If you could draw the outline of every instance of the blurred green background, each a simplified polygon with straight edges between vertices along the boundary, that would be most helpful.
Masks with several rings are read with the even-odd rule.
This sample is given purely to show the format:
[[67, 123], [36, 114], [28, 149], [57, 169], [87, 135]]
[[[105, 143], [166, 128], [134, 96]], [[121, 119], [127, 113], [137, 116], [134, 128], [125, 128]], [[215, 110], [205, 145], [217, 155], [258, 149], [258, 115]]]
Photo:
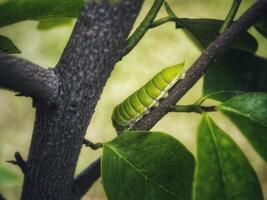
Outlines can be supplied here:
[[[174, 24], [170, 23], [154, 29], [150, 30], [136, 48], [120, 62], [117, 65], [107, 83], [85, 137], [95, 142], [104, 142], [110, 140], [116, 136], [110, 120], [112, 109], [162, 68], [185, 60], [187, 68], [193, 63], [200, 54], [199, 50], [195, 46], [186, 36], [181, 30], [175, 30]], [[32, 103], [29, 98], [19, 97], [15, 97], [13, 93], [8, 91], [0, 90], [0, 167], [8, 168], [14, 171], [20, 178], [15, 178], [8, 184], [0, 181], [0, 191], [7, 199], [12, 200], [19, 199], [23, 178], [22, 174], [18, 168], [4, 162], [12, 159], [15, 151], [20, 151], [24, 158], [27, 158], [28, 150], [30, 143], [34, 119], [35, 111], [32, 107]], [[4, 28], [0, 29], [0, 34], [7, 36], [12, 39], [15, 43], [23, 52], [20, 56], [44, 67], [51, 67], [55, 66], [67, 42], [72, 30], [75, 20], [69, 24], [44, 31], [36, 30], [37, 22], [27, 21], [8, 26]], [[171, 6], [179, 17], [198, 18], [209, 18], [224, 19], [233, 0], [168, 0]], [[193, 152], [194, 152], [196, 130], [201, 116], [194, 114], [182, 114], [169, 114], [156, 125], [153, 130], [163, 131], [172, 135], [182, 142]], [[245, 153], [251, 162], [262, 184], [262, 188], [267, 200], [267, 168], [266, 164], [255, 152], [233, 124], [232, 125], [224, 116], [214, 113], [212, 116], [221, 128], [231, 135]], [[101, 150], [93, 151], [83, 147], [77, 168], [77, 174], [101, 154]], [[180, 102], [182, 104], [191, 104], [201, 96], [202, 80], [201, 79]], [[106, 199], [100, 180], [98, 181], [83, 199], [100, 200]], [[267, 57], [267, 41], [262, 37], [253, 29], [249, 31], [258, 39], [260, 46], [256, 54]], [[135, 26], [140, 22], [152, 3], [152, 0], [146, 0], [140, 15]], [[238, 14], [239, 15], [255, 1], [250, 0], [244, 0]], [[166, 14], [163, 8], [157, 17], [164, 17]]]

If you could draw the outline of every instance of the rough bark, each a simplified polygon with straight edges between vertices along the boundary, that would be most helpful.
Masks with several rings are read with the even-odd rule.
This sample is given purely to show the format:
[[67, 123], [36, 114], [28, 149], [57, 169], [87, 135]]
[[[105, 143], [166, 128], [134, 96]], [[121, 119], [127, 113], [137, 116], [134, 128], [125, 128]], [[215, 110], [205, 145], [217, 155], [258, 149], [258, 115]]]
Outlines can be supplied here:
[[33, 97], [35, 99], [41, 101], [50, 105], [56, 103], [58, 92], [58, 81], [57, 77], [53, 71], [49, 69], [44, 69], [28, 61], [18, 58], [2, 53], [0, 53], [0, 87], [18, 92], [20, 93], [20, 95]]
[[125, 48], [127, 37], [133, 24], [142, 4], [143, 0], [124, 0], [115, 5], [111, 5], [105, 1], [100, 3], [87, 3], [75, 26], [72, 36], [57, 66], [54, 70], [58, 78], [59, 82], [58, 102], [57, 107], [48, 107], [40, 102], [37, 102], [36, 118], [34, 128], [31, 145], [28, 158], [25, 178], [23, 188], [22, 199], [29, 200], [33, 199], [44, 200], [50, 199], [67, 200], [72, 198], [72, 192], [73, 176], [85, 133], [105, 83], [114, 67], [115, 63], [121, 59], [121, 49]]

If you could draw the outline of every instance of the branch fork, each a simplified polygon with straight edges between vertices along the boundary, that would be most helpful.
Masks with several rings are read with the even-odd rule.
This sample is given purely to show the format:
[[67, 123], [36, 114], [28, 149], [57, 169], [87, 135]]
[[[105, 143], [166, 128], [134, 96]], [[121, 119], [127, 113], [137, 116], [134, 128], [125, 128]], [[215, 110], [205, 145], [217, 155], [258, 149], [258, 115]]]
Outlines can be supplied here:
[[26, 170], [27, 164], [25, 160], [24, 160], [19, 152], [15, 152], [14, 156], [15, 160], [5, 161], [14, 165], [16, 165], [20, 168], [24, 175], [25, 173], [26, 175]]

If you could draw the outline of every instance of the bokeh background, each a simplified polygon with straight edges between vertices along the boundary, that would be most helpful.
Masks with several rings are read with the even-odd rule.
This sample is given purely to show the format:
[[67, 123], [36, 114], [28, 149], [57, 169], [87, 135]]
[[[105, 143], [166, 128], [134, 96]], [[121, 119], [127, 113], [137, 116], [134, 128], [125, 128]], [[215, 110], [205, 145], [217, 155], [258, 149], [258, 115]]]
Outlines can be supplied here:
[[[116, 134], [112, 126], [110, 118], [113, 108], [125, 98], [148, 80], [156, 73], [166, 66], [178, 63], [185, 60], [187, 68], [193, 63], [200, 54], [200, 52], [181, 30], [176, 30], [173, 23], [169, 23], [149, 31], [135, 49], [120, 62], [117, 65], [107, 83], [87, 132], [86, 137], [92, 141], [97, 142], [103, 142], [111, 140]], [[12, 183], [6, 184], [0, 180], [0, 191], [8, 200], [15, 200], [19, 199], [22, 184], [23, 176], [18, 168], [7, 163], [4, 161], [12, 159], [15, 151], [20, 151], [24, 158], [27, 158], [31, 137], [35, 113], [31, 100], [23, 97], [15, 97], [13, 92], [7, 91], [0, 89], [0, 167], [9, 168], [18, 176]], [[7, 36], [12, 39], [23, 52], [19, 56], [38, 64], [46, 68], [55, 66], [59, 59], [71, 33], [75, 20], [73, 22], [45, 31], [41, 31], [36, 28], [39, 22], [27, 21], [14, 24], [0, 29], [0, 34]], [[168, 0], [168, 2], [179, 17], [198, 18], [207, 18], [224, 19], [233, 0]], [[163, 131], [170, 134], [175, 137], [183, 143], [194, 153], [195, 139], [196, 132], [200, 118], [198, 114], [169, 114], [156, 125], [152, 130]], [[267, 200], [267, 167], [265, 162], [258, 156], [235, 126], [222, 115], [216, 113], [211, 115], [220, 127], [228, 133], [239, 145], [251, 162], [261, 182], [265, 197]], [[101, 150], [93, 151], [87, 148], [83, 148], [81, 153], [76, 172], [78, 173], [88, 165], [101, 154]], [[201, 96], [202, 80], [200, 80], [180, 102], [182, 104], [191, 104]], [[99, 180], [86, 195], [83, 199], [100, 200], [105, 200], [106, 196]], [[267, 41], [262, 37], [253, 28], [249, 31], [258, 39], [260, 46], [256, 54], [267, 57]], [[138, 25], [153, 2], [152, 0], [146, 0], [135, 26]], [[238, 13], [238, 16], [255, 1], [252, 0], [244, 0]], [[163, 8], [157, 17], [164, 17], [166, 14]]]

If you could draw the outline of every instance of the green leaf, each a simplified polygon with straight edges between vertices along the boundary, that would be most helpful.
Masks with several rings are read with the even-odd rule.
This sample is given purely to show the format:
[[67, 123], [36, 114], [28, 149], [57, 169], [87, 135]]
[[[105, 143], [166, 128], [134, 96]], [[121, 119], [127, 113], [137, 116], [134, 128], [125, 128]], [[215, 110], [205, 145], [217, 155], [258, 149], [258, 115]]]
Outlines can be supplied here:
[[[197, 45], [200, 49], [206, 48], [210, 43], [214, 41], [219, 34], [220, 27], [222, 26], [223, 22], [222, 20], [208, 19], [192, 19], [180, 18], [176, 23], [176, 28], [184, 28], [187, 34]], [[250, 33], [246, 32], [239, 35], [233, 47], [234, 48], [236, 48], [248, 51], [253, 53], [257, 51], [258, 45], [257, 41]]]
[[21, 53], [21, 52], [10, 39], [4, 36], [0, 35], [0, 52], [2, 52], [10, 54], [17, 54]]
[[21, 21], [26, 20], [50, 20], [55, 18], [68, 17], [77, 17], [79, 14], [84, 4], [84, 0], [57, 0], [56, 2], [51, 0], [8, 0], [0, 5], [0, 27]]
[[19, 176], [18, 176], [12, 171], [8, 168], [3, 165], [0, 164], [0, 187], [5, 186], [10, 186], [19, 184], [21, 179], [20, 178]]
[[125, 132], [110, 142], [104, 144], [102, 162], [102, 178], [105, 191], [109, 200], [135, 200], [139, 199], [146, 200], [173, 200], [177, 199], [182, 200], [187, 200], [191, 199], [192, 180], [193, 176], [194, 163], [194, 159], [191, 153], [178, 141], [172, 137], [163, 133], [157, 132]]
[[206, 115], [202, 119], [198, 132], [197, 145], [197, 157], [193, 189], [193, 200], [231, 200], [235, 199], [246, 200], [263, 200], [263, 196], [259, 182], [253, 169], [247, 159], [239, 148], [231, 138], [225, 133]]
[[[260, 92], [267, 92], [267, 61], [266, 59], [244, 51], [232, 49], [227, 53], [223, 56], [216, 62], [211, 65], [204, 78], [203, 93], [205, 95], [209, 95], [209, 98], [216, 99], [214, 100], [224, 101], [242, 92], [247, 92], [251, 91]], [[222, 93], [217, 94], [220, 91], [225, 91]], [[231, 92], [229, 91], [241, 91], [239, 92]], [[215, 93], [217, 95], [211, 95]]]
[[247, 93], [242, 95], [235, 97], [225, 102], [217, 108], [234, 122], [234, 123], [241, 131], [255, 149], [262, 157], [267, 162], [267, 93]]
[[45, 31], [51, 29], [61, 26], [70, 25], [72, 21], [72, 19], [70, 18], [58, 18], [60, 19], [56, 19], [52, 21], [42, 21], [38, 23], [37, 28], [39, 30]]
[[267, 38], [267, 15], [266, 15], [262, 17], [254, 26], [258, 32], [262, 34], [263, 36]]

